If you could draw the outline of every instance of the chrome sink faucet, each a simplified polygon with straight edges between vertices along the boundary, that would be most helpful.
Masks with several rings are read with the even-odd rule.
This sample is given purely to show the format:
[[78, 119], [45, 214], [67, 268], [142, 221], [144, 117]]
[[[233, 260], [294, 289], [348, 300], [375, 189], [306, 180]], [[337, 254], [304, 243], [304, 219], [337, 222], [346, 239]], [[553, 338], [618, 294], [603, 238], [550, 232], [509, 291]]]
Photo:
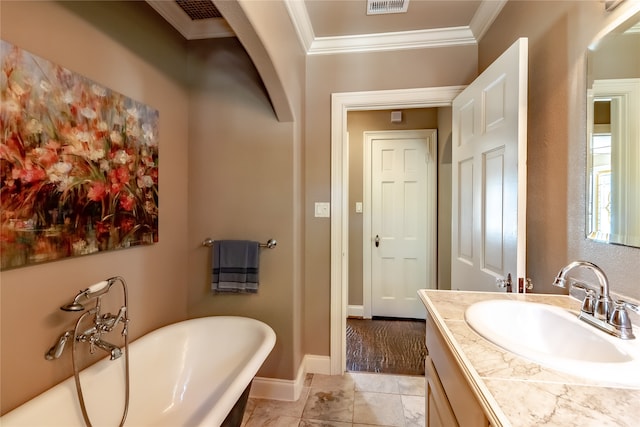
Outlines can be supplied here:
[[640, 313], [640, 309], [637, 305], [621, 300], [613, 301], [610, 295], [609, 283], [605, 273], [599, 266], [587, 261], [574, 261], [561, 269], [554, 280], [553, 285], [563, 288], [567, 288], [568, 276], [569, 272], [577, 268], [583, 268], [592, 272], [597, 278], [599, 283], [597, 287], [589, 283], [573, 280], [569, 281], [569, 287], [583, 289], [586, 293], [578, 318], [610, 334], [622, 339], [634, 339], [632, 327], [626, 308]]
[[[567, 274], [576, 268], [582, 267], [592, 271], [599, 281], [599, 286], [597, 298], [593, 314], [599, 319], [606, 321], [609, 317], [611, 309], [612, 303], [609, 290], [609, 282], [603, 270], [593, 263], [586, 261], [574, 261], [562, 268], [554, 280], [553, 285], [563, 288], [567, 288]], [[571, 286], [583, 289], [590, 288], [588, 284], [584, 283], [572, 282]]]

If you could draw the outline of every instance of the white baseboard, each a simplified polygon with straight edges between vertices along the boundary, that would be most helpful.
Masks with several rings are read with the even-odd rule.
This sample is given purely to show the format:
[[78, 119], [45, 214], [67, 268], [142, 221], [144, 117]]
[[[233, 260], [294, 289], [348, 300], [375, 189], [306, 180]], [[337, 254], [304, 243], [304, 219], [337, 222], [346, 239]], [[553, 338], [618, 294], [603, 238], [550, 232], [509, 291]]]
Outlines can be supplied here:
[[331, 375], [331, 361], [329, 356], [323, 356], [306, 354], [303, 360], [307, 373], [318, 374]]
[[285, 380], [272, 378], [254, 377], [249, 396], [252, 398], [257, 398], [274, 400], [295, 401], [299, 398], [302, 390], [302, 386], [297, 379], [295, 380]]
[[364, 309], [363, 305], [348, 305], [347, 308], [347, 316], [352, 317], [358, 317], [363, 318], [364, 316]]
[[254, 378], [250, 392], [250, 397], [275, 400], [294, 401], [298, 400], [302, 391], [304, 384], [306, 373], [326, 374], [330, 374], [330, 356], [305, 355], [304, 359], [299, 368], [295, 380], [286, 380], [274, 378], [256, 377]]

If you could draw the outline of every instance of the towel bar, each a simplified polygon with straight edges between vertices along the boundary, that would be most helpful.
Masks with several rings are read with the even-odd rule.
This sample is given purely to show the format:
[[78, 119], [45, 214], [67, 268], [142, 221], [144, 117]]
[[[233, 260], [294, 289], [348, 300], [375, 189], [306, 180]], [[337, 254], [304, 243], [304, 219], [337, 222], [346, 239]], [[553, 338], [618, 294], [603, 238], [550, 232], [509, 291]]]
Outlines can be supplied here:
[[[273, 248], [277, 245], [277, 241], [274, 239], [270, 239], [265, 243], [261, 243], [260, 242], [259, 247], [272, 249]], [[213, 246], [214, 240], [210, 238], [206, 238], [202, 243], [202, 246], [210, 247]]]

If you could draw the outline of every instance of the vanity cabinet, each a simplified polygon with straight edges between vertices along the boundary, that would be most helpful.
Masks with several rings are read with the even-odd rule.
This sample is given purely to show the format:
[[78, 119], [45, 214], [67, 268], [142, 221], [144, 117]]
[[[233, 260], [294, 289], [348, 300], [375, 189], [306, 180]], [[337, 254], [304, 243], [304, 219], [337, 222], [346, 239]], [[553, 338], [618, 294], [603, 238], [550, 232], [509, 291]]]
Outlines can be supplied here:
[[435, 325], [431, 316], [427, 313], [426, 326], [426, 345], [428, 355], [425, 362], [426, 386], [426, 409], [425, 418], [427, 427], [453, 426], [474, 427], [486, 427], [491, 425], [450, 349], [446, 343], [444, 338]]
[[436, 372], [430, 357], [426, 356], [425, 364], [426, 386], [425, 402], [426, 404], [425, 418], [427, 427], [451, 427], [458, 426], [455, 415], [452, 410], [443, 387]]

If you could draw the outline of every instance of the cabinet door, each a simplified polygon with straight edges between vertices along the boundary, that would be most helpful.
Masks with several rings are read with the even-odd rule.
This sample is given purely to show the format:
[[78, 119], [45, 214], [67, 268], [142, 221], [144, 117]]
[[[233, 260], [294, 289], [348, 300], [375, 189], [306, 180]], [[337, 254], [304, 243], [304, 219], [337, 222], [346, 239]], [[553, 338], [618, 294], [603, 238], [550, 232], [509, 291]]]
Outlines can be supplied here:
[[458, 425], [454, 414], [441, 383], [436, 372], [430, 357], [426, 356], [425, 362], [426, 384], [426, 407], [425, 418], [427, 427], [457, 427]]

